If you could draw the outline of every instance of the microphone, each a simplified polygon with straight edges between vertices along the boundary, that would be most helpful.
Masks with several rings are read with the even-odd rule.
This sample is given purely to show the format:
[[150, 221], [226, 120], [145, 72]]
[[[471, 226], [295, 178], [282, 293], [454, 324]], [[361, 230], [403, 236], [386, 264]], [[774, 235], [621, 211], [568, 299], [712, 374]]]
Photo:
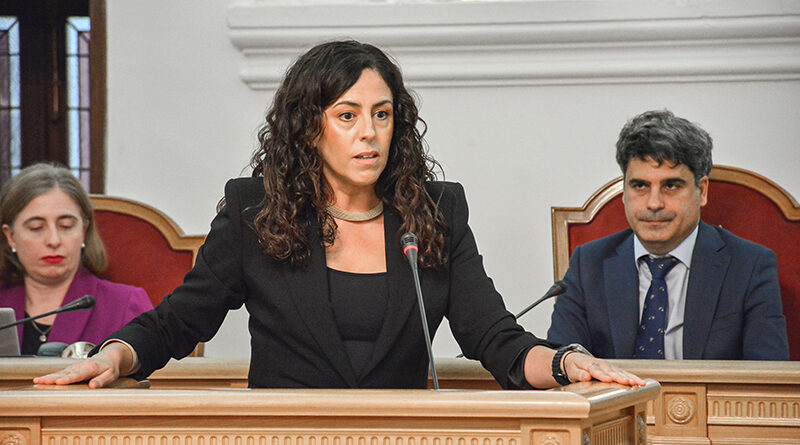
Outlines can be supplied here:
[[557, 280], [549, 289], [543, 296], [521, 311], [515, 315], [515, 319], [519, 319], [523, 315], [538, 305], [545, 300], [560, 295], [566, 291], [566, 284], [561, 280]]
[[412, 269], [416, 269], [416, 265], [418, 256], [418, 239], [416, 235], [412, 233], [408, 232], [403, 234], [400, 239], [403, 252], [407, 257], [411, 265]]
[[420, 312], [424, 336], [428, 354], [433, 385], [435, 390], [439, 390], [439, 385], [428, 327], [419, 277], [417, 261], [418, 257], [418, 237], [412, 233], [408, 232], [401, 236], [400, 240], [403, 253], [408, 258], [412, 271]]
[[0, 326], [0, 330], [19, 325], [31, 321], [51, 315], [66, 312], [89, 309], [95, 306], [96, 301], [94, 297], [90, 295], [86, 295], [74, 301], [55, 310], [30, 317], [24, 318], [15, 322]]
[[[544, 301], [550, 298], [563, 294], [566, 290], [566, 285], [562, 280], [558, 280], [554, 282], [554, 283], [544, 295], [527, 307], [515, 315], [515, 319], [519, 319], [519, 318]], [[461, 358], [465, 356], [462, 352], [461, 354], [457, 355], [456, 358]]]

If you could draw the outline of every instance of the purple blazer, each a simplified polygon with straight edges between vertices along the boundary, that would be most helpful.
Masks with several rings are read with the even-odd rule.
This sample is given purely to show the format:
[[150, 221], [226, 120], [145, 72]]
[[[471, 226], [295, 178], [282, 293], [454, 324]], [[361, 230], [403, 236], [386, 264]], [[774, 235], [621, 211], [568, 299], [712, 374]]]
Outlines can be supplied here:
[[[79, 268], [62, 302], [62, 306], [88, 294], [96, 298], [96, 305], [91, 309], [58, 314], [48, 338], [47, 342], [62, 342], [69, 344], [79, 341], [86, 341], [97, 345], [118, 329], [140, 314], [153, 308], [152, 304], [146, 292], [140, 288], [111, 282], [97, 278], [84, 268]], [[13, 308], [17, 321], [25, 317], [25, 290], [23, 285], [10, 287], [4, 286], [0, 287], [0, 306]], [[18, 325], [18, 334], [21, 344], [23, 337], [23, 325]]]

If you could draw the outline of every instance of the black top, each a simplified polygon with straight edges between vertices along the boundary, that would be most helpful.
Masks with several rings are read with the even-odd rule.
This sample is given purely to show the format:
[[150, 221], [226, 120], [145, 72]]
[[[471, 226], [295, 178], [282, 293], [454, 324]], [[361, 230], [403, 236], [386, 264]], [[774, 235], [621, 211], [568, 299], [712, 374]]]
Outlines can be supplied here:
[[[144, 378], [173, 358], [183, 357], [192, 351], [197, 341], [208, 341], [217, 331], [228, 311], [245, 305], [250, 315], [251, 355], [249, 386], [284, 388], [312, 387], [327, 388], [426, 388], [428, 380], [428, 359], [411, 268], [398, 241], [404, 220], [391, 206], [384, 207], [384, 229], [388, 298], [383, 324], [365, 366], [357, 373], [340, 335], [331, 301], [325, 252], [316, 218], [305, 221], [311, 254], [305, 265], [296, 267], [265, 255], [252, 225], [259, 205], [266, 198], [262, 177], [232, 179], [226, 186], [225, 204], [211, 224], [211, 230], [199, 252], [194, 266], [181, 285], [152, 311], [143, 314], [111, 336], [127, 341], [138, 352], [141, 368], [132, 378]], [[523, 330], [506, 309], [490, 278], [486, 274], [473, 236], [468, 224], [468, 208], [462, 187], [454, 183], [431, 182], [424, 185], [444, 219], [446, 265], [441, 269], [419, 268], [429, 331], [432, 337], [445, 317], [466, 358], [479, 359], [503, 387], [518, 388], [519, 384], [509, 376], [523, 351], [537, 344], [548, 344]]]
[[354, 370], [359, 377], [370, 357], [384, 321], [388, 304], [388, 290], [386, 282], [386, 273], [351, 273], [328, 268], [329, 296], [335, 321]]
[[[36, 330], [32, 325], [35, 324], [39, 331], [49, 334], [50, 328], [53, 326], [37, 323], [34, 321], [30, 321], [24, 325], [21, 351], [21, 355], [34, 355], [38, 353], [39, 348], [44, 342], [40, 341], [40, 337], [41, 333]], [[26, 312], [25, 317], [29, 316]]]

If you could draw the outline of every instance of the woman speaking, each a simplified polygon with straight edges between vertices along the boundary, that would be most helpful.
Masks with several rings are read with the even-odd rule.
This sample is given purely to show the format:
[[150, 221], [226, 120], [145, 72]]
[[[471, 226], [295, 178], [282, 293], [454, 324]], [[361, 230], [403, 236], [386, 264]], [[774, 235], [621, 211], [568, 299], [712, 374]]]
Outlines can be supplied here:
[[435, 162], [425, 151], [415, 102], [404, 86], [399, 68], [378, 48], [351, 40], [319, 44], [300, 57], [285, 74], [259, 135], [260, 146], [252, 157], [252, 177], [231, 180], [226, 186], [224, 205], [212, 225], [195, 265], [182, 284], [153, 311], [142, 315], [113, 335], [111, 341], [91, 359], [51, 375], [34, 379], [35, 383], [63, 384], [90, 379], [89, 387], [102, 387], [123, 374], [142, 379], [174, 357], [187, 356], [198, 342], [212, 338], [229, 310], [245, 305], [250, 315], [251, 352], [250, 387], [426, 388], [428, 359], [411, 270], [400, 246], [399, 236], [408, 231], [418, 235], [421, 284], [429, 332], [434, 332], [445, 316], [466, 357], [480, 360], [504, 388], [555, 387], [554, 364], [570, 381], [597, 379], [641, 386], [644, 381], [603, 361], [571, 349], [559, 356], [547, 343], [524, 331], [509, 313], [485, 272], [470, 228], [464, 192], [460, 184], [434, 181]]

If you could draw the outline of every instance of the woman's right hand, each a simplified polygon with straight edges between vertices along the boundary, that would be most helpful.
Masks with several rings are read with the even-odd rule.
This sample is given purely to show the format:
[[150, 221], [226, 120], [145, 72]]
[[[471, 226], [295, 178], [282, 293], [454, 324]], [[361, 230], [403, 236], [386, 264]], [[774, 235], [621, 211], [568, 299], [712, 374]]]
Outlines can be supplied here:
[[120, 377], [120, 369], [129, 369], [133, 359], [131, 352], [124, 344], [117, 342], [110, 342], [99, 352], [90, 358], [53, 373], [32, 379], [34, 384], [49, 384], [64, 385], [89, 380], [88, 388], [101, 388], [109, 385]]

